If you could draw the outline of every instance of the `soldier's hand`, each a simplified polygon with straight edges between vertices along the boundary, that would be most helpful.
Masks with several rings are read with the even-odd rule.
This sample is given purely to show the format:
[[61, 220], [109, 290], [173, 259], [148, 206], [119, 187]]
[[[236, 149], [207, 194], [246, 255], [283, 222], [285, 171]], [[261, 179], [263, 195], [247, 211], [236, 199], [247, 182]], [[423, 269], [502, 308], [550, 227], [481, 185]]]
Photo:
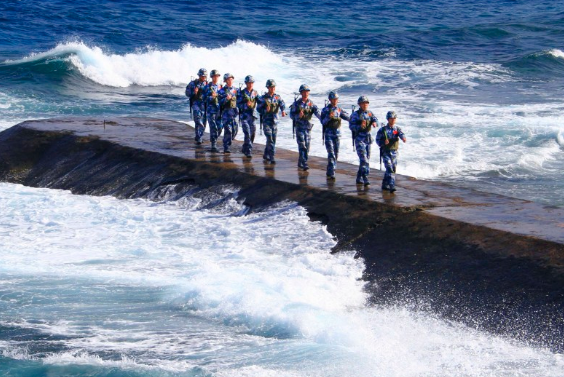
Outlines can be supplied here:
[[302, 118], [304, 117], [304, 113], [303, 108], [301, 111], [300, 109], [299, 117]]
[[248, 100], [250, 101], [247, 101], [247, 105], [249, 108], [253, 108], [253, 104], [252, 101]]
[[385, 142], [386, 145], [389, 144], [389, 140], [386, 139]]
[[367, 123], [366, 120], [363, 120], [361, 124], [362, 128], [366, 128]]
[[270, 104], [267, 104], [266, 109], [267, 112], [270, 112]]
[[194, 93], [197, 94], [199, 90], [199, 88], [197, 87], [194, 88]]
[[217, 93], [215, 92], [216, 91], [212, 92], [212, 98], [216, 98], [217, 97]]
[[282, 112], [282, 117], [285, 117], [286, 115], [286, 114], [283, 110]]
[[401, 140], [405, 143], [406, 143], [406, 139], [405, 137]]
[[334, 117], [334, 113], [332, 110], [329, 115], [331, 119], [332, 118]]
[[232, 96], [231, 94], [228, 94], [226, 97], [227, 100], [231, 100]]

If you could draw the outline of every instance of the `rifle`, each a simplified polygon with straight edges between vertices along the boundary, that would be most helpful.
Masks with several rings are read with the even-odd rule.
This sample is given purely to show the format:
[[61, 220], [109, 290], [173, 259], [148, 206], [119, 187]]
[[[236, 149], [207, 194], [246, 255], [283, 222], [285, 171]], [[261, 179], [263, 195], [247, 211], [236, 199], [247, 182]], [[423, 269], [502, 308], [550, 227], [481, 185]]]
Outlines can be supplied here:
[[[355, 141], [356, 135], [354, 130], [352, 130], [352, 140], [353, 152], [355, 149]], [[351, 117], [355, 110], [355, 105], [352, 105], [352, 108]]]
[[[292, 116], [292, 123], [293, 139], [295, 139], [296, 133], [296, 122]], [[294, 112], [296, 111], [296, 109], [295, 107], [298, 96], [295, 93], [294, 100], [294, 101], [291, 107], [291, 111]]]
[[[322, 145], [325, 145], [325, 140], [326, 128], [325, 124], [324, 126], [322, 121]], [[326, 101], [325, 99], [325, 108], [327, 107], [328, 103], [327, 99]]]

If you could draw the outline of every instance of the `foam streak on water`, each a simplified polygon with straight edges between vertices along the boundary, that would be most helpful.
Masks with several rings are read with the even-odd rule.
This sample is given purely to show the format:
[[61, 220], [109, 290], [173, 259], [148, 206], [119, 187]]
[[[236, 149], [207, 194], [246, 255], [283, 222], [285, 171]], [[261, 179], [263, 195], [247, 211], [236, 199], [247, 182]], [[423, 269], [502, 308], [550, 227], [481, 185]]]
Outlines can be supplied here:
[[[474, 376], [559, 375], [564, 365], [561, 356], [483, 334], [401, 308], [368, 308], [361, 278], [364, 263], [349, 253], [331, 255], [328, 250], [336, 243], [321, 224], [310, 222], [303, 208], [287, 202], [264, 211], [240, 217], [241, 205], [229, 198], [218, 208], [198, 210], [205, 200], [190, 198], [175, 202], [154, 203], [141, 200], [121, 201], [113, 198], [74, 196], [67, 192], [0, 184], [0, 208], [2, 212], [0, 241], [0, 363], [10, 371], [25, 370], [58, 375], [70, 370], [82, 375], [110, 376], [116, 369], [125, 375], [242, 376]], [[224, 188], [225, 196], [233, 192], [233, 188]]]

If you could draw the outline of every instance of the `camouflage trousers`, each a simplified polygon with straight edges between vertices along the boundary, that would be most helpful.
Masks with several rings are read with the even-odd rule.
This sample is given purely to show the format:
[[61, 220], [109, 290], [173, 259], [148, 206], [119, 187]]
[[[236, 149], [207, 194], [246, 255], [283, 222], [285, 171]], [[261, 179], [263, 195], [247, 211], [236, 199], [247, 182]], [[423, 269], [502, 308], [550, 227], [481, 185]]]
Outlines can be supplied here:
[[203, 104], [194, 103], [192, 107], [192, 114], [195, 125], [195, 142], [203, 142], [203, 136], [205, 129], [204, 108]]
[[223, 147], [224, 151], [230, 150], [230, 146], [232, 145], [232, 141], [237, 134], [238, 130], [238, 124], [236, 118], [230, 118], [222, 117], [222, 121], [224, 133], [223, 140]]
[[355, 140], [356, 151], [359, 158], [359, 167], [357, 175], [357, 181], [367, 181], [367, 177], [370, 171], [369, 162], [371, 150], [371, 145], [372, 141], [371, 137], [357, 137]]
[[327, 176], [334, 176], [339, 152], [340, 144], [340, 129], [325, 129], [325, 137], [324, 141], [328, 156], [327, 172], [326, 173]]
[[277, 131], [277, 124], [266, 120], [263, 124], [263, 128], [264, 134], [266, 138], [266, 145], [264, 153], [263, 158], [269, 160], [274, 160]]
[[310, 130], [306, 128], [296, 128], [296, 137], [298, 148], [299, 153], [299, 157], [298, 166], [301, 167], [307, 166], [309, 152], [310, 148], [311, 137]]
[[384, 176], [382, 184], [382, 188], [395, 188], [395, 176], [397, 164], [397, 160], [398, 152], [397, 150], [382, 150], [382, 158], [386, 170]]
[[210, 130], [210, 135], [211, 147], [215, 147], [218, 139], [222, 132], [222, 128], [221, 119], [219, 115], [219, 113], [211, 113], [209, 114], [208, 115], [208, 122]]
[[243, 131], [244, 135], [244, 142], [242, 150], [243, 154], [247, 155], [251, 154], [254, 140], [256, 132], [255, 119], [252, 114], [243, 114], [241, 117], [241, 127]]

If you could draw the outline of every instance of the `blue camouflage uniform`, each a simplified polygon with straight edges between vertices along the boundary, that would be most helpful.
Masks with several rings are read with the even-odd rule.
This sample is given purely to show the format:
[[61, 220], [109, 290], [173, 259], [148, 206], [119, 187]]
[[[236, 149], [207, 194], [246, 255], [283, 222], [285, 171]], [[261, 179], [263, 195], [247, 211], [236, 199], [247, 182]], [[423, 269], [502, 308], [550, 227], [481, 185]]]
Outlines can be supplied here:
[[[356, 182], [359, 183], [369, 184], [368, 177], [370, 169], [369, 168], [369, 162], [371, 149], [372, 137], [370, 132], [372, 128], [378, 126], [378, 121], [371, 111], [363, 111], [360, 109], [352, 113], [349, 123], [349, 127], [353, 134], [353, 142], [355, 143], [357, 154], [359, 158], [359, 170], [358, 170]], [[366, 122], [364, 126], [362, 124], [364, 120]]]
[[[221, 108], [221, 118], [224, 132], [223, 141], [224, 153], [230, 153], [230, 146], [238, 131], [237, 117], [239, 112], [237, 106], [237, 90], [234, 86], [229, 87], [225, 86], [219, 91], [219, 101]], [[232, 97], [229, 101], [226, 96], [230, 94]]]
[[291, 107], [290, 116], [294, 121], [296, 126], [296, 137], [299, 153], [298, 167], [305, 169], [309, 168], [307, 163], [308, 159], [308, 155], [310, 147], [311, 135], [310, 133], [313, 125], [310, 121], [314, 114], [319, 119], [321, 119], [320, 113], [318, 107], [309, 99], [305, 102], [300, 98], [294, 102]]
[[[192, 115], [194, 120], [195, 126], [195, 140], [197, 143], [201, 143], [205, 128], [205, 98], [204, 94], [207, 84], [207, 80], [201, 81], [197, 79], [190, 82], [187, 86], [185, 92], [186, 96], [190, 99], [192, 110]], [[194, 93], [196, 88], [198, 88], [198, 93]]]
[[275, 162], [274, 155], [275, 157], [275, 148], [277, 132], [277, 126], [279, 121], [279, 117], [278, 115], [279, 111], [285, 112], [285, 103], [279, 95], [275, 93], [271, 96], [267, 93], [258, 98], [258, 105], [257, 109], [262, 118], [262, 125], [264, 133], [266, 137], [266, 145], [263, 158], [272, 162]]
[[340, 135], [341, 119], [348, 121], [350, 120], [349, 114], [339, 106], [333, 106], [329, 103], [321, 112], [321, 121], [324, 131], [324, 142], [328, 154], [327, 177], [334, 177], [336, 165], [338, 157], [340, 145]]
[[[249, 157], [251, 154], [256, 131], [254, 111], [257, 105], [258, 93], [255, 89], [248, 91], [246, 87], [239, 91], [237, 99], [237, 103], [240, 113], [241, 126], [245, 135], [242, 153]], [[247, 106], [249, 101], [252, 103], [251, 107]]]
[[[380, 149], [381, 157], [384, 163], [386, 170], [382, 184], [382, 189], [395, 190], [395, 179], [394, 174], [396, 173], [399, 142], [400, 139], [404, 140], [405, 136], [401, 129], [397, 126], [391, 127], [388, 123], [377, 131], [376, 142]], [[386, 146], [385, 142], [386, 140], [390, 141]]]
[[213, 97], [213, 93], [218, 94], [221, 87], [220, 83], [215, 84], [211, 82], [206, 86], [205, 95], [206, 102], [207, 108], [207, 120], [209, 125], [210, 131], [210, 138], [212, 150], [216, 148], [216, 144], [218, 139], [222, 132], [222, 128], [220, 116], [219, 96]]

